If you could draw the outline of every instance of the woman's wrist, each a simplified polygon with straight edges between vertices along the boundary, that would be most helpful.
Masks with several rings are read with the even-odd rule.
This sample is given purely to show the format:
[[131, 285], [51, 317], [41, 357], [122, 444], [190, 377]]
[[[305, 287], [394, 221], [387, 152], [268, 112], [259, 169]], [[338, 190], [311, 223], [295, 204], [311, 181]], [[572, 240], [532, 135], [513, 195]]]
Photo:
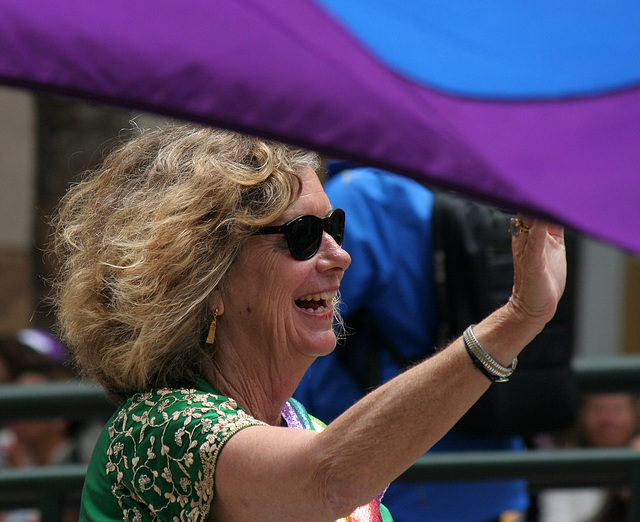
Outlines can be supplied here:
[[518, 299], [512, 295], [506, 304], [500, 309], [504, 315], [506, 320], [510, 323], [512, 327], [520, 328], [532, 335], [532, 339], [540, 333], [555, 313], [555, 309], [551, 314], [534, 314], [527, 310], [519, 304]]
[[488, 378], [493, 382], [507, 382], [516, 368], [518, 360], [517, 356], [508, 367], [502, 365], [498, 362], [484, 349], [475, 336], [472, 327], [476, 325], [471, 325], [463, 332], [463, 340], [465, 347], [475, 366]]
[[499, 363], [507, 368], [520, 353], [544, 328], [546, 321], [537, 320], [528, 315], [523, 313], [510, 301], [484, 320], [473, 327], [473, 331], [478, 341], [488, 353]]

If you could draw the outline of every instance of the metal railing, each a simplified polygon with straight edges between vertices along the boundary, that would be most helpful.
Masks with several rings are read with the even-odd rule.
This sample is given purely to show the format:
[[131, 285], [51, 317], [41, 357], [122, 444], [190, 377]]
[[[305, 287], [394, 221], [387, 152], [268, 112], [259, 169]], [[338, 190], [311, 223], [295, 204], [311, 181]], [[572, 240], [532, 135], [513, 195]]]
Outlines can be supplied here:
[[[397, 480], [404, 481], [433, 481], [521, 478], [526, 479], [532, 492], [551, 487], [579, 487], [590, 486], [613, 487], [628, 487], [631, 491], [628, 521], [640, 521], [640, 451], [628, 449], [577, 449], [573, 450], [539, 450], [524, 452], [464, 452], [452, 454], [436, 454], [421, 458]], [[22, 507], [35, 507], [41, 510], [43, 522], [56, 522], [62, 520], [62, 514], [66, 506], [77, 506], [87, 466], [76, 464], [55, 466], [0, 470], [0, 510]], [[34, 386], [0, 385], [0, 424], [12, 420], [54, 417], [81, 418], [110, 414], [115, 408], [101, 388], [76, 383]], [[577, 359], [573, 365], [580, 390], [587, 392], [620, 391], [640, 392], [640, 357], [621, 356], [607, 359]]]
[[533, 450], [525, 452], [463, 452], [452, 454], [436, 454], [421, 458], [397, 480], [406, 482], [417, 481], [442, 481], [471, 479], [475, 480], [510, 479], [520, 478], [527, 479], [529, 490], [533, 493], [549, 488], [590, 487], [623, 488], [628, 487], [631, 493], [629, 503], [628, 522], [640, 522], [640, 451], [632, 449], [582, 449], [568, 450]]

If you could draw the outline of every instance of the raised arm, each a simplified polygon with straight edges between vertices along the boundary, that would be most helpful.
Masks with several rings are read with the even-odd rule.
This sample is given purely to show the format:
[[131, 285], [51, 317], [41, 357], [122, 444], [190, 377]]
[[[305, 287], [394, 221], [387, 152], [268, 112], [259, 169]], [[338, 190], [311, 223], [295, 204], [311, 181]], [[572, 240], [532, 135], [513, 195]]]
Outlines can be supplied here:
[[[460, 337], [439, 353], [400, 375], [363, 398], [320, 433], [272, 427], [253, 427], [236, 434], [221, 452], [216, 473], [216, 496], [213, 506], [212, 520], [272, 519], [277, 520], [334, 520], [347, 515], [356, 507], [370, 501], [443, 436], [490, 386], [490, 380], [474, 366]], [[553, 316], [565, 286], [566, 266], [563, 231], [558, 226], [520, 216], [523, 232], [512, 239], [515, 273], [513, 293], [510, 301], [473, 328], [475, 336], [484, 349], [503, 366], [508, 366]]]

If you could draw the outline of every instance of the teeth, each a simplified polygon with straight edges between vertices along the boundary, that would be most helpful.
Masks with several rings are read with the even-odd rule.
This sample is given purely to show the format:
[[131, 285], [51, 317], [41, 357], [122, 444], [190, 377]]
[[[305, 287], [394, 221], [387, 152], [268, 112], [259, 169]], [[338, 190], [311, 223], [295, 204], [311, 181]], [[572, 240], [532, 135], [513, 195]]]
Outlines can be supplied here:
[[316, 309], [310, 308], [302, 308], [302, 310], [313, 313], [322, 313], [330, 311], [330, 307], [320, 306]]
[[316, 294], [311, 294], [300, 297], [299, 300], [308, 301], [312, 301], [329, 300], [334, 299], [337, 295], [337, 291], [327, 291], [329, 292], [324, 292]]

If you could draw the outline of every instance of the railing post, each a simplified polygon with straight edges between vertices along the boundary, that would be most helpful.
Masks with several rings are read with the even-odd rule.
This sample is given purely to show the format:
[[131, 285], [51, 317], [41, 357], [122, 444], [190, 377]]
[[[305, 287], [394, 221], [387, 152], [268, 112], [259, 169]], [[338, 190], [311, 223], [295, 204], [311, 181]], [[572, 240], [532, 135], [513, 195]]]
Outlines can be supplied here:
[[640, 521], [640, 463], [633, 466], [631, 473], [631, 478], [629, 486], [629, 492], [630, 498], [629, 498], [627, 522], [635, 522]]
[[40, 522], [59, 522], [64, 520], [65, 502], [57, 489], [43, 492], [39, 503], [39, 507], [41, 514]]

